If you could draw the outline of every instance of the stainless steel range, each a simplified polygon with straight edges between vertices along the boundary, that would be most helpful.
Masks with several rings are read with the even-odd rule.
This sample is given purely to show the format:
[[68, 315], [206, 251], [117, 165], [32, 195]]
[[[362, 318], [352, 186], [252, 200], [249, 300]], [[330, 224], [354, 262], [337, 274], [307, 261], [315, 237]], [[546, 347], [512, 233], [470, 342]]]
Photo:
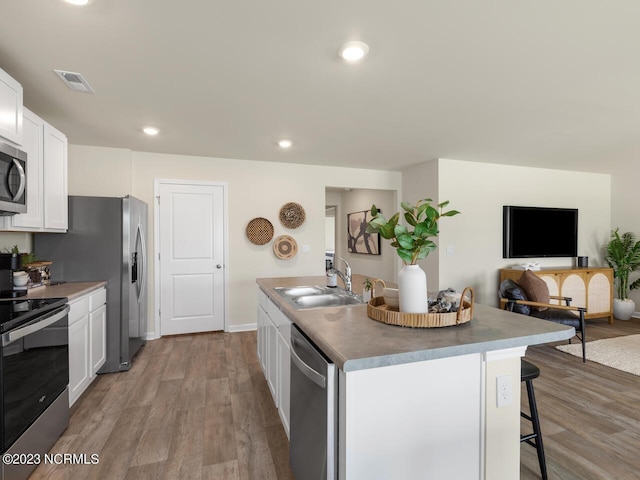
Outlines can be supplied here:
[[[68, 337], [68, 311], [67, 298], [23, 299], [0, 300], [0, 435], [3, 459], [6, 454], [17, 455], [23, 454], [44, 456], [68, 425], [69, 415], [68, 383], [69, 379]], [[1, 478], [5, 480], [26, 479], [38, 463], [3, 461]], [[7, 270], [0, 270], [3, 276]]]

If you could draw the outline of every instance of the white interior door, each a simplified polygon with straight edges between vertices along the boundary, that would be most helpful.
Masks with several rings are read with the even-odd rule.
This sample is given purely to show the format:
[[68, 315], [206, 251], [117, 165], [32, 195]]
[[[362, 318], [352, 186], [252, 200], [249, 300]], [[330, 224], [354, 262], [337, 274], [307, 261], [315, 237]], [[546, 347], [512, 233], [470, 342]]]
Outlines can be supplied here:
[[161, 335], [166, 335], [223, 330], [225, 309], [224, 280], [224, 186], [218, 185], [159, 183], [159, 213], [160, 323]]

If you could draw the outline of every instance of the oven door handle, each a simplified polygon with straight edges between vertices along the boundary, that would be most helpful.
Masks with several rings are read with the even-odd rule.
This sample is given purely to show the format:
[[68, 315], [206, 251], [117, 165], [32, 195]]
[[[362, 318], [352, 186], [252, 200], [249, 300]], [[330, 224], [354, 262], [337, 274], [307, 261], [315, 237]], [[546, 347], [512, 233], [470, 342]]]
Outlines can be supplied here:
[[42, 320], [39, 320], [17, 329], [6, 333], [2, 335], [2, 343], [3, 347], [17, 340], [53, 324], [57, 322], [66, 316], [71, 308], [67, 304], [62, 310]]

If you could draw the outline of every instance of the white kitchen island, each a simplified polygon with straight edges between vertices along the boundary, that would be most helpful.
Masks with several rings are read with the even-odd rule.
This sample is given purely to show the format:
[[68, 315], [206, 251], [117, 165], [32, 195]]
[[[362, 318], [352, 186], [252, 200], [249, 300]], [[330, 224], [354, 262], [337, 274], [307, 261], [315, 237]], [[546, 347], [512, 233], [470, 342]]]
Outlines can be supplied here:
[[[338, 471], [340, 480], [367, 479], [408, 479], [513, 480], [520, 477], [520, 359], [528, 346], [571, 338], [575, 333], [572, 328], [476, 304], [473, 321], [459, 326], [431, 329], [413, 329], [386, 325], [367, 318], [366, 305], [301, 310], [297, 310], [272, 289], [279, 286], [322, 285], [324, 277], [292, 277], [258, 280], [259, 286], [267, 295], [337, 367], [339, 376]], [[506, 394], [511, 397], [498, 407], [497, 380], [511, 385]]]

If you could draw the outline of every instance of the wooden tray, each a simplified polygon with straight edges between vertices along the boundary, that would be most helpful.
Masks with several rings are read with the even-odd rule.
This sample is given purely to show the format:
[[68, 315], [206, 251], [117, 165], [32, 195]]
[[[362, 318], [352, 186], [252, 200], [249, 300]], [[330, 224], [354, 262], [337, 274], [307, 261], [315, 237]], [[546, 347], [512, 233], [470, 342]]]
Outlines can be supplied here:
[[[461, 297], [462, 307], [457, 312], [441, 313], [404, 313], [392, 308], [385, 304], [383, 297], [374, 297], [368, 302], [367, 309], [367, 314], [372, 319], [387, 324], [415, 328], [432, 328], [458, 325], [469, 322], [473, 317], [473, 302], [474, 296], [473, 291], [470, 287], [466, 287], [462, 293]], [[467, 292], [469, 293], [469, 301], [466, 297]]]

